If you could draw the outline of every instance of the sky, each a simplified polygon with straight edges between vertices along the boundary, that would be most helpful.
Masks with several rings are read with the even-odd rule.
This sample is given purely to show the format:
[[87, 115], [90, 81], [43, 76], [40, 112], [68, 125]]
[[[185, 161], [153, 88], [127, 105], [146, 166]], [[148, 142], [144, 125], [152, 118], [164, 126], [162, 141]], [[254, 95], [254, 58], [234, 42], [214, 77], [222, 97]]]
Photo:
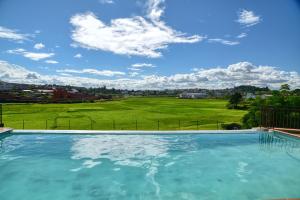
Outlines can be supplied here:
[[0, 0], [0, 80], [10, 82], [21, 83], [70, 85], [88, 87], [99, 87], [103, 86], [124, 89], [156, 89], [197, 88], [216, 89], [229, 88], [240, 85], [252, 85], [262, 87], [279, 88], [281, 84], [288, 83], [294, 88], [300, 88], [300, 0], [278, 0], [270, 2], [269, 0], [127, 0], [30, 0], [23, 1], [17, 0]]

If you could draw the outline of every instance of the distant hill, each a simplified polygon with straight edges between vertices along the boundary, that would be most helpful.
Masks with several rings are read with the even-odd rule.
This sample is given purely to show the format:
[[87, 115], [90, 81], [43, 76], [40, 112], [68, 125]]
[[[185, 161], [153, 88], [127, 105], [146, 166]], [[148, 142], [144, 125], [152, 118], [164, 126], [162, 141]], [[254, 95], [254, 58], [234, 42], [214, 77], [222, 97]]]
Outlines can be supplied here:
[[260, 87], [245, 85], [241, 85], [243, 86], [238, 86], [233, 88], [234, 92], [247, 93], [247, 92], [249, 93], [264, 92], [270, 92], [271, 90], [267, 87], [260, 88]]
[[16, 91], [21, 90], [48, 89], [59, 88], [67, 90], [75, 89], [81, 92], [93, 93], [114, 94], [132, 94], [148, 96], [151, 95], [176, 95], [180, 94], [184, 92], [195, 92], [193, 93], [202, 92], [206, 92], [211, 94], [217, 92], [228, 95], [235, 92], [244, 93], [253, 93], [262, 92], [267, 93], [272, 91], [267, 87], [262, 87], [262, 88], [254, 86], [246, 85], [238, 86], [233, 88], [219, 89], [215, 89], [213, 90], [197, 88], [185, 89], [177, 89], [155, 90], [124, 90], [112, 88], [106, 88], [105, 86], [98, 88], [89, 88], [72, 86], [52, 85], [43, 85], [27, 84], [11, 83], [5, 82], [0, 80], [0, 91]]

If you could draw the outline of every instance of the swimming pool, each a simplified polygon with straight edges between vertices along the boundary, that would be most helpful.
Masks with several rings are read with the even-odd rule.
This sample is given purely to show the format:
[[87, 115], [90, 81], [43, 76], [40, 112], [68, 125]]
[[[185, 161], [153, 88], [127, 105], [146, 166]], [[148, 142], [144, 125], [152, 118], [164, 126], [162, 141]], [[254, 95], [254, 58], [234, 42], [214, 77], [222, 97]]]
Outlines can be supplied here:
[[129, 199], [258, 199], [291, 198], [300, 197], [300, 141], [277, 133], [262, 133], [258, 132], [242, 133], [220, 133], [216, 134], [206, 133], [198, 134], [126, 135], [105, 134], [101, 135], [85, 134], [58, 134], [26, 133], [16, 132], [12, 135], [0, 136], [0, 199], [7, 200], [25, 199], [34, 200], [50, 199], [61, 200]]

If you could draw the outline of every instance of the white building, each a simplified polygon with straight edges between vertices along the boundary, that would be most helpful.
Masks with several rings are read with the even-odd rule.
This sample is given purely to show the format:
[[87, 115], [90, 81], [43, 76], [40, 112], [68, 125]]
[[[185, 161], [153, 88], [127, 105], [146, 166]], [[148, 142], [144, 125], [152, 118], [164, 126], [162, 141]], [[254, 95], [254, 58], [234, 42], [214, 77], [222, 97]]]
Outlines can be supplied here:
[[198, 93], [183, 93], [179, 95], [179, 99], [180, 98], [196, 99], [207, 98], [208, 96], [207, 92], [200, 92]]
[[245, 96], [246, 99], [255, 99], [256, 97], [256, 95], [252, 93], [247, 93]]
[[40, 89], [36, 91], [40, 92], [38, 93], [47, 94], [51, 94], [55, 91], [52, 90]]

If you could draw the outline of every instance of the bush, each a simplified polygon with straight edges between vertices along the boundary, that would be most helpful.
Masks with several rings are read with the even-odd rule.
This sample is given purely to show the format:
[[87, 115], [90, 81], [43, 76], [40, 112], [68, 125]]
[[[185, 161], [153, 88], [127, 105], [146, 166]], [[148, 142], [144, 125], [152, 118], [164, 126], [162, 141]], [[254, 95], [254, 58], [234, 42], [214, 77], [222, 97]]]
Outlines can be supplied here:
[[231, 123], [227, 124], [221, 124], [222, 128], [226, 130], [239, 130], [243, 127], [239, 124], [237, 123]]
[[227, 108], [232, 109], [236, 109], [238, 108], [238, 104], [241, 103], [243, 98], [241, 94], [239, 93], [234, 93], [231, 97], [230, 95], [229, 104], [228, 103]]

